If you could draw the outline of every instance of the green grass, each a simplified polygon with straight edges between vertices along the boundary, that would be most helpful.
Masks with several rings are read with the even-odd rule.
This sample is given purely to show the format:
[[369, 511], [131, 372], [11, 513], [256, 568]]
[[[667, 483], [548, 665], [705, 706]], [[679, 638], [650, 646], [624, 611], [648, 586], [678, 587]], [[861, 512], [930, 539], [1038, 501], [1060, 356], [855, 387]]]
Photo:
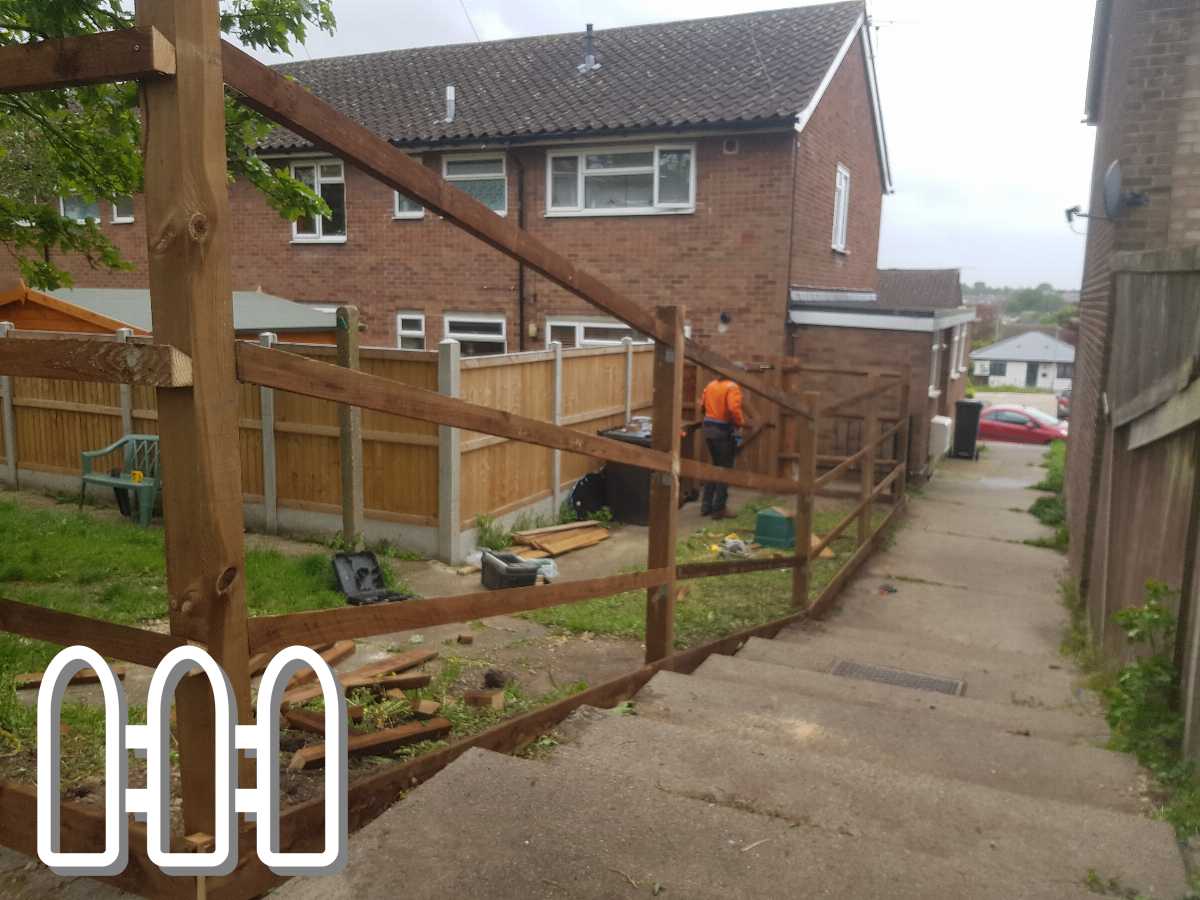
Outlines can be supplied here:
[[[167, 617], [167, 598], [162, 530], [141, 528], [123, 521], [111, 521], [68, 507], [28, 508], [11, 501], [0, 501], [0, 534], [4, 543], [0, 565], [0, 597], [117, 623], [137, 626]], [[247, 602], [252, 614], [273, 614], [342, 606], [343, 598], [336, 592], [327, 553], [292, 556], [269, 550], [249, 550], [246, 555]], [[35, 711], [19, 700], [12, 686], [12, 675], [44, 669], [60, 647], [9, 633], [0, 633], [0, 759], [17, 747], [30, 748], [33, 743]], [[102, 769], [102, 710], [65, 703], [63, 719], [70, 728], [69, 739], [64, 738], [64, 783], [69, 782], [68, 772]]]
[[1061, 495], [1064, 489], [1067, 446], [1065, 441], [1058, 440], [1051, 443], [1044, 457], [1044, 467], [1048, 470], [1045, 478], [1035, 486], [1035, 489], [1052, 492]]
[[1005, 385], [973, 384], [969, 387], [972, 387], [976, 393], [1007, 393], [1030, 394], [1041, 394], [1052, 395], [1056, 391], [1047, 388]]
[[1042, 465], [1047, 471], [1042, 481], [1035, 485], [1035, 489], [1052, 492], [1053, 496], [1039, 497], [1028, 510], [1044, 524], [1055, 529], [1053, 536], [1025, 540], [1026, 544], [1055, 550], [1065, 554], [1069, 546], [1069, 533], [1066, 523], [1066, 510], [1063, 491], [1064, 487], [1066, 456], [1066, 442], [1054, 441], [1045, 454]]
[[[792, 613], [792, 573], [788, 569], [719, 577], [688, 580], [688, 591], [676, 604], [675, 647], [686, 648]], [[544, 625], [572, 633], [589, 633], [642, 640], [645, 632], [645, 590], [641, 590], [530, 612], [525, 616]], [[779, 502], [768, 500], [747, 504], [735, 519], [713, 525], [680, 541], [676, 549], [678, 563], [712, 561], [717, 558], [710, 547], [735, 530], [746, 537], [752, 536], [756, 511]], [[817, 596], [853, 552], [855, 527], [851, 525], [832, 545], [835, 559], [814, 561], [810, 581], [810, 596]], [[823, 535], [845, 516], [845, 508], [816, 513], [813, 531]], [[876, 528], [888, 512], [877, 509], [874, 519]]]

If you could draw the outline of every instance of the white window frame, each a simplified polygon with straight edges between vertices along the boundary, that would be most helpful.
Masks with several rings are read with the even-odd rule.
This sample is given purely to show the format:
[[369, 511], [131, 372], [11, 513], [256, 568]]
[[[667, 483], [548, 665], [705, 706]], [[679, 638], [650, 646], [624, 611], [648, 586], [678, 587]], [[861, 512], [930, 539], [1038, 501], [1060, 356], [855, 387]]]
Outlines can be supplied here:
[[959, 361], [961, 357], [962, 326], [955, 326], [952, 330], [952, 336], [950, 357], [951, 361], [950, 370], [950, 376], [951, 380], [958, 380], [961, 376], [961, 372], [959, 366]]
[[[501, 314], [461, 312], [444, 313], [443, 322], [444, 338], [456, 340], [481, 341], [497, 343], [502, 347], [497, 353], [487, 355], [503, 355], [507, 353], [507, 321], [505, 316]], [[501, 327], [499, 335], [492, 333], [475, 333], [463, 331], [456, 333], [452, 333], [452, 323], [457, 321], [468, 322], [476, 322], [499, 323]]]
[[[131, 224], [135, 222], [135, 216], [132, 212], [127, 216], [119, 215], [118, 208], [116, 201], [109, 204], [111, 211], [110, 224]], [[132, 195], [128, 198], [132, 208], [133, 202], [133, 198]]]
[[849, 207], [850, 209], [851, 173], [845, 165], [838, 163], [836, 168], [832, 244], [832, 249], [840, 253], [847, 253]]
[[[695, 143], [666, 143], [650, 145], [614, 145], [547, 150], [546, 171], [545, 217], [572, 217], [691, 214], [695, 212], [697, 185], [697, 151]], [[585, 167], [586, 156], [590, 154], [611, 153], [639, 153], [652, 152], [652, 164], [648, 167], [644, 166], [607, 169], [594, 173], [609, 175], [650, 174], [652, 178], [652, 205], [648, 207], [635, 207], [604, 209], [590, 209], [584, 206], [587, 173]], [[689, 198], [687, 202], [667, 203], [659, 201], [659, 179], [658, 174], [661, 152], [687, 150], [691, 155]], [[577, 159], [577, 204], [571, 207], [551, 206], [553, 194], [553, 159], [573, 157]]]
[[[445, 154], [442, 158], [442, 173], [444, 180], [452, 184], [469, 181], [494, 180], [498, 177], [502, 178], [504, 183], [504, 208], [500, 210], [491, 210], [499, 216], [507, 216], [508, 208], [509, 190], [507, 170], [507, 157], [506, 153], [484, 152], [478, 153], [463, 153]], [[454, 161], [474, 160], [480, 161], [498, 159], [501, 163], [501, 172], [499, 176], [495, 174], [449, 175], [449, 164]]]
[[[608, 340], [584, 338], [584, 328], [598, 328], [629, 329], [628, 325], [615, 319], [592, 320], [580, 318], [564, 317], [547, 317], [545, 329], [545, 344], [548, 349], [551, 343], [551, 329], [556, 328], [573, 327], [575, 331], [574, 348], [623, 346], [623, 339]], [[652, 338], [643, 335], [640, 339], [633, 339], [634, 346], [653, 342]]]
[[[343, 160], [335, 157], [325, 157], [296, 160], [289, 162], [289, 172], [295, 179], [297, 167], [313, 166], [313, 182], [312, 189], [320, 196], [320, 188], [323, 183], [343, 184], [343, 213], [345, 217], [347, 234], [325, 236], [323, 232], [323, 217], [314, 215], [313, 220], [316, 232], [303, 234], [298, 231], [299, 220], [292, 221], [292, 244], [345, 244], [348, 236], [348, 193], [346, 181], [346, 166]], [[341, 168], [341, 175], [336, 178], [322, 176], [321, 167], [337, 163]]]
[[966, 373], [969, 367], [968, 354], [968, 348], [970, 337], [970, 326], [965, 324], [958, 327], [961, 329], [961, 338], [959, 348], [958, 367], [959, 373]]
[[990, 377], [990, 361], [986, 360], [976, 360], [975, 363], [974, 375], [977, 377]]
[[[425, 313], [414, 311], [401, 311], [396, 313], [397, 348], [403, 349], [403, 338], [419, 337], [422, 342], [422, 350], [427, 349], [426, 326]], [[418, 319], [420, 323], [419, 331], [402, 328], [403, 319]]]
[[[393, 207], [392, 216], [393, 220], [419, 220], [424, 218], [426, 211], [424, 207], [419, 204], [417, 210], [401, 210], [400, 205], [402, 199], [406, 199], [397, 191], [393, 191]], [[414, 162], [423, 163], [422, 158], [418, 156], [410, 157]], [[415, 203], [417, 201], [408, 201]]]
[[929, 385], [929, 398], [937, 398], [942, 393], [938, 386], [942, 356], [942, 352], [947, 346], [942, 342], [940, 332], [934, 330], [931, 351], [931, 359]]
[[[84, 218], [71, 218], [76, 224], [83, 225], [90, 221], [99, 224], [101, 220], [99, 204], [99, 200], [95, 203], [97, 214], [94, 219]], [[65, 204], [67, 198], [61, 195], [59, 199], [60, 215], [67, 219]], [[71, 196], [79, 197], [79, 195], [73, 195]]]

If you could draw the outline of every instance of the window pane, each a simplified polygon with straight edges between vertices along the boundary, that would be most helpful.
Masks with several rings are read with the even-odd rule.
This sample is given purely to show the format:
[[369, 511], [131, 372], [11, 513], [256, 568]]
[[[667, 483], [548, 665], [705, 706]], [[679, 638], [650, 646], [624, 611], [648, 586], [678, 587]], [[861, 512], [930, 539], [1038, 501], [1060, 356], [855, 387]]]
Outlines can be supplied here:
[[99, 205], [95, 202], [87, 202], [78, 196], [71, 196], [63, 198], [63, 216], [79, 221], [84, 220], [99, 221]]
[[460, 342], [460, 354], [467, 357], [502, 354], [506, 351], [504, 341], [497, 342], [485, 340], [465, 340]]
[[293, 168], [293, 177], [312, 189], [314, 182], [314, 167], [309, 164], [304, 166], [297, 166]]
[[425, 350], [425, 341], [423, 336], [402, 336], [400, 340], [400, 348], [404, 350]]
[[422, 319], [413, 317], [402, 317], [400, 320], [400, 329], [404, 331], [423, 332]]
[[550, 340], [560, 342], [565, 350], [576, 346], [576, 329], [574, 325], [552, 325], [550, 328]]
[[595, 326], [585, 326], [583, 330], [583, 341], [599, 341], [618, 342], [627, 337], [636, 341], [640, 339], [640, 335], [632, 329], [627, 327]]
[[420, 204], [397, 192], [395, 195], [396, 199], [396, 206], [395, 210], [397, 214], [414, 214], [423, 212], [423, 208]]
[[659, 203], [691, 203], [691, 152], [687, 150], [662, 150], [659, 155]]
[[446, 173], [448, 177], [475, 175], [501, 175], [504, 170], [502, 157], [492, 159], [450, 159], [446, 161]]
[[321, 195], [331, 209], [331, 216], [322, 218], [322, 229], [324, 237], [333, 235], [342, 236], [346, 234], [345, 197], [345, 185], [340, 183], [323, 183], [321, 187]]
[[342, 179], [343, 172], [341, 163], [323, 163], [320, 167], [320, 174], [323, 179]]
[[552, 176], [551, 207], [565, 207], [574, 208], [578, 207], [578, 182], [577, 177], [579, 161], [577, 157], [557, 157], [552, 159], [551, 166]]
[[114, 216], [118, 219], [132, 219], [134, 216], [134, 205], [132, 196], [131, 197], [119, 198], [114, 204]]
[[452, 320], [447, 323], [447, 330], [449, 334], [496, 335], [503, 335], [504, 323], [500, 321]]
[[618, 168], [653, 167], [653, 151], [644, 152], [595, 154], [587, 154], [586, 159], [586, 166], [587, 170]]
[[455, 182], [456, 186], [484, 204], [494, 211], [504, 211], [506, 207], [506, 181], [502, 179], [488, 179], [484, 180], [472, 180]]
[[585, 178], [585, 207], [591, 209], [648, 207], [652, 205], [652, 173], [632, 175], [619, 175], [589, 176]]

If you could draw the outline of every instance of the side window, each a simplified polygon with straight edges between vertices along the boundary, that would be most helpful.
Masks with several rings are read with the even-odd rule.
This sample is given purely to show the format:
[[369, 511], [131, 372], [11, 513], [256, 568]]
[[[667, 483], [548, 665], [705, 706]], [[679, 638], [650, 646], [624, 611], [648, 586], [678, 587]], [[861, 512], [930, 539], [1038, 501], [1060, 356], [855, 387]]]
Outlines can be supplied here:
[[397, 344], [400, 349], [409, 350], [425, 350], [425, 314], [413, 312], [402, 312], [397, 314]]
[[293, 239], [298, 242], [344, 242], [346, 238], [346, 199], [344, 167], [340, 160], [318, 160], [292, 164], [291, 171], [293, 177], [310, 187], [324, 199], [331, 211], [330, 216], [318, 218], [304, 217], [293, 222]]
[[833, 249], [845, 253], [847, 249], [848, 221], [851, 176], [848, 169], [843, 164], [838, 164], [836, 172], [832, 245]]

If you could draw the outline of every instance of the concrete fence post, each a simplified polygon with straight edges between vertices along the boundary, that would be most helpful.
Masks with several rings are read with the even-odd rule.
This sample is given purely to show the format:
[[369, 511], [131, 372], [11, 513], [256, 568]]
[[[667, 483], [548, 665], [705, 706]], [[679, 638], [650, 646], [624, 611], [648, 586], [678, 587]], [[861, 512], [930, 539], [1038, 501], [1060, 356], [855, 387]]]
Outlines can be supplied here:
[[[121, 412], [122, 430], [122, 436], [134, 433], [133, 404], [133, 387], [129, 384], [120, 384], [119, 389], [119, 403]], [[129, 328], [118, 328], [114, 334], [116, 342], [128, 343], [133, 338], [133, 331]]]
[[[563, 367], [562, 342], [553, 340], [551, 347], [554, 353], [553, 370], [553, 423], [561, 426], [563, 415]], [[561, 462], [561, 450], [552, 450], [552, 492], [553, 506], [552, 515], [557, 516], [562, 505], [561, 490], [562, 477]]]
[[[438, 556], [451, 565], [459, 565], [464, 557], [461, 538], [461, 512], [460, 501], [461, 479], [461, 441], [459, 429], [440, 425], [438, 431], [439, 468], [438, 497]], [[438, 390], [442, 395], [459, 398], [461, 390], [460, 346], [457, 340], [445, 339], [438, 346]]]
[[[278, 532], [277, 461], [275, 436], [275, 392], [273, 388], [259, 387], [264, 508], [265, 514], [265, 530], [272, 535]], [[279, 342], [277, 335], [271, 332], [264, 332], [259, 335], [259, 345], [269, 349]]]
[[[362, 539], [364, 516], [362, 434], [362, 413], [359, 407], [341, 403], [339, 410], [341, 469], [341, 490], [343, 521], [342, 537], [348, 547], [358, 548]], [[337, 331], [337, 359], [340, 366], [355, 370], [360, 368], [360, 355], [359, 312], [355, 306], [338, 307], [336, 315]]]
[[[17, 464], [17, 453], [15, 433], [15, 423], [13, 389], [13, 384], [11, 376], [0, 376], [0, 427], [3, 438], [5, 455], [5, 479], [13, 489], [18, 487]], [[8, 338], [15, 327], [12, 322], [0, 322], [0, 338]]]
[[624, 337], [622, 341], [625, 351], [625, 398], [624, 402], [625, 408], [625, 424], [629, 424], [632, 418], [633, 402], [633, 341], [631, 337]]

